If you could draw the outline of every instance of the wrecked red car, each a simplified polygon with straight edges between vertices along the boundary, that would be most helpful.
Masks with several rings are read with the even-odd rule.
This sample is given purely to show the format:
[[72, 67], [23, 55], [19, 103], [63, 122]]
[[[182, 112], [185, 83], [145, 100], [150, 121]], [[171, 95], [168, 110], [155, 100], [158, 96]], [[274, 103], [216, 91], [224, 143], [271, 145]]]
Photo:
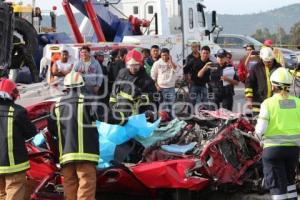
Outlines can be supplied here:
[[[259, 142], [252, 135], [254, 129], [250, 122], [240, 116], [233, 116], [233, 113], [221, 112], [204, 111], [200, 117], [198, 115], [186, 120], [185, 125], [176, 133], [171, 137], [158, 141], [143, 149], [139, 162], [132, 163], [113, 161], [111, 166], [107, 168], [98, 170], [97, 181], [97, 192], [129, 194], [129, 195], [144, 196], [155, 198], [162, 197], [178, 199], [188, 199], [193, 197], [185, 194], [199, 193], [205, 189], [221, 188], [225, 189], [247, 185], [251, 186], [252, 190], [260, 189], [261, 174], [259, 162], [262, 150]], [[34, 122], [39, 130], [43, 130], [42, 134], [46, 142], [42, 147], [35, 147], [31, 141], [27, 141], [27, 148], [30, 155], [30, 160], [31, 168], [27, 173], [28, 178], [36, 181], [38, 184], [31, 196], [32, 199], [49, 200], [54, 200], [63, 199], [63, 178], [59, 173], [59, 167], [57, 164], [57, 152], [54, 140], [46, 128], [49, 115], [54, 102], [48, 101], [27, 108], [30, 119]], [[193, 143], [192, 149], [184, 153], [173, 153], [161, 148], [163, 144], [173, 148], [175, 144], [181, 148], [188, 146], [189, 143]], [[185, 195], [170, 195], [178, 192]]]

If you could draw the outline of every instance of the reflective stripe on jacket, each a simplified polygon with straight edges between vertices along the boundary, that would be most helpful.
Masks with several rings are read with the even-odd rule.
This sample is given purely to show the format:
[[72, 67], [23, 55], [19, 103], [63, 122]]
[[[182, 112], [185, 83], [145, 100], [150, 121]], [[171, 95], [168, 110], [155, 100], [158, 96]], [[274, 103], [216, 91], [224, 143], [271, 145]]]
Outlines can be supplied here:
[[54, 109], [53, 116], [49, 119], [48, 126], [50, 132], [58, 137], [59, 155], [59, 160], [62, 165], [66, 164], [70, 162], [83, 161], [87, 161], [91, 162], [98, 163], [99, 157], [99, 144], [98, 133], [96, 128], [93, 124], [93, 120], [91, 114], [91, 108], [85, 100], [83, 95], [72, 94], [68, 97], [65, 97], [57, 101], [56, 105]]
[[34, 125], [28, 119], [26, 110], [22, 107], [13, 103], [12, 101], [6, 101], [0, 100], [0, 143], [1, 141], [0, 150], [0, 174], [9, 174], [24, 171], [29, 168], [28, 154], [25, 145], [25, 140], [33, 137], [36, 133], [36, 129]]
[[132, 76], [127, 68], [125, 69], [121, 69], [118, 76], [116, 80], [111, 94], [109, 103], [111, 111], [111, 118], [108, 123], [118, 124], [122, 125], [126, 123], [128, 117], [132, 115], [140, 114], [148, 110], [153, 110], [153, 106], [154, 98], [154, 94], [156, 91], [155, 83], [154, 82], [149, 75], [145, 74], [147, 73], [143, 70]]

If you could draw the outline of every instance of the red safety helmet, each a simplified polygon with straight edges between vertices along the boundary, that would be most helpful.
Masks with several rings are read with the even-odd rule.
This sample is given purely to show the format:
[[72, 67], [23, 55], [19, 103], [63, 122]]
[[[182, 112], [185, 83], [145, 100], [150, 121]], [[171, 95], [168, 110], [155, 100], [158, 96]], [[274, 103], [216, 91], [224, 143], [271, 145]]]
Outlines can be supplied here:
[[19, 92], [17, 88], [17, 85], [12, 81], [8, 79], [0, 79], [0, 92], [2, 92], [8, 94], [12, 99], [14, 102], [19, 96]]
[[136, 50], [137, 49], [132, 49], [134, 50], [129, 51], [127, 55], [126, 54], [126, 58], [125, 60], [126, 64], [130, 65], [133, 64], [138, 64], [143, 65], [143, 56], [141, 52]]
[[268, 47], [272, 47], [273, 43], [274, 42], [270, 39], [266, 39], [264, 42], [264, 45]]

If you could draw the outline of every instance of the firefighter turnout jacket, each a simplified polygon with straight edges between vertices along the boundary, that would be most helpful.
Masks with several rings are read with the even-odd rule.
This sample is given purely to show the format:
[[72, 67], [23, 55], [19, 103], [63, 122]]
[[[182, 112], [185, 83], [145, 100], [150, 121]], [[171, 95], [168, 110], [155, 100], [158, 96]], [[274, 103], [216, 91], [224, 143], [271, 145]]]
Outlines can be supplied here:
[[50, 132], [58, 138], [59, 160], [61, 165], [74, 162], [79, 162], [86, 161], [91, 162], [97, 164], [99, 159], [99, 144], [98, 133], [96, 127], [93, 123], [94, 119], [92, 114], [90, 103], [85, 99], [84, 95], [72, 91], [65, 97], [63, 97], [56, 102], [56, 104], [48, 121], [48, 128]]
[[154, 98], [156, 91], [155, 83], [147, 73], [143, 70], [139, 71], [136, 75], [132, 75], [127, 68], [123, 68], [125, 69], [121, 69], [115, 82], [112, 91], [109, 102], [111, 111], [111, 117], [108, 122], [111, 123], [123, 125], [126, 121], [129, 116], [138, 114], [143, 113], [148, 110], [152, 110], [153, 112], [155, 106], [154, 102]]
[[272, 96], [272, 89], [270, 80], [270, 76], [273, 71], [279, 67], [281, 67], [281, 65], [274, 60], [272, 65], [271, 68], [265, 67], [264, 63], [261, 61], [256, 64], [252, 69], [249, 74], [248, 78], [246, 79], [245, 86], [245, 97], [248, 98], [252, 98], [253, 106], [253, 111], [255, 112], [259, 112], [259, 104], [261, 103], [267, 98]]
[[36, 134], [36, 129], [34, 125], [30, 121], [27, 115], [27, 111], [22, 106], [16, 105], [13, 101], [9, 100], [4, 100], [0, 99], [0, 143], [1, 141], [0, 150], [0, 175], [7, 174], [15, 173], [27, 170], [29, 167], [29, 163], [27, 150], [25, 146], [25, 140], [29, 139]]

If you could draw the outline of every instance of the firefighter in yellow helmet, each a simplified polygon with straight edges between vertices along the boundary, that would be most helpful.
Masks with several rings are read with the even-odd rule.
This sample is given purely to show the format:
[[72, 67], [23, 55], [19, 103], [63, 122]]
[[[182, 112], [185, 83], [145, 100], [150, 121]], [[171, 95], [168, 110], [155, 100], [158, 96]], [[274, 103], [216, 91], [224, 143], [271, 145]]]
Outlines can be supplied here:
[[262, 161], [263, 159], [263, 169], [266, 185], [270, 190], [273, 199], [279, 199], [283, 200], [288, 199], [297, 199], [297, 194], [295, 182], [295, 172], [299, 156], [300, 134], [300, 99], [293, 96], [289, 95], [289, 89], [293, 80], [292, 76], [286, 68], [281, 67], [272, 73], [270, 79], [274, 95], [263, 102], [261, 106], [259, 116], [256, 127], [256, 133], [259, 138], [262, 138], [263, 148]]
[[50, 132], [58, 138], [59, 160], [62, 168], [61, 172], [64, 177], [64, 195], [66, 200], [73, 200], [80, 199], [90, 200], [95, 199], [96, 185], [96, 165], [99, 159], [99, 146], [98, 133], [96, 127], [92, 124], [95, 120], [91, 114], [91, 107], [81, 93], [81, 89], [84, 85], [83, 79], [80, 73], [73, 71], [67, 75], [64, 80], [64, 86], [68, 94], [57, 101], [54, 109], [48, 123], [48, 128]]
[[25, 108], [14, 103], [19, 94], [15, 83], [7, 79], [0, 79], [0, 139], [1, 143], [0, 148], [0, 200], [23, 200], [25, 195], [26, 171], [29, 167], [29, 163], [27, 151], [25, 145], [25, 140], [33, 137], [36, 133], [36, 127], [29, 121]]

